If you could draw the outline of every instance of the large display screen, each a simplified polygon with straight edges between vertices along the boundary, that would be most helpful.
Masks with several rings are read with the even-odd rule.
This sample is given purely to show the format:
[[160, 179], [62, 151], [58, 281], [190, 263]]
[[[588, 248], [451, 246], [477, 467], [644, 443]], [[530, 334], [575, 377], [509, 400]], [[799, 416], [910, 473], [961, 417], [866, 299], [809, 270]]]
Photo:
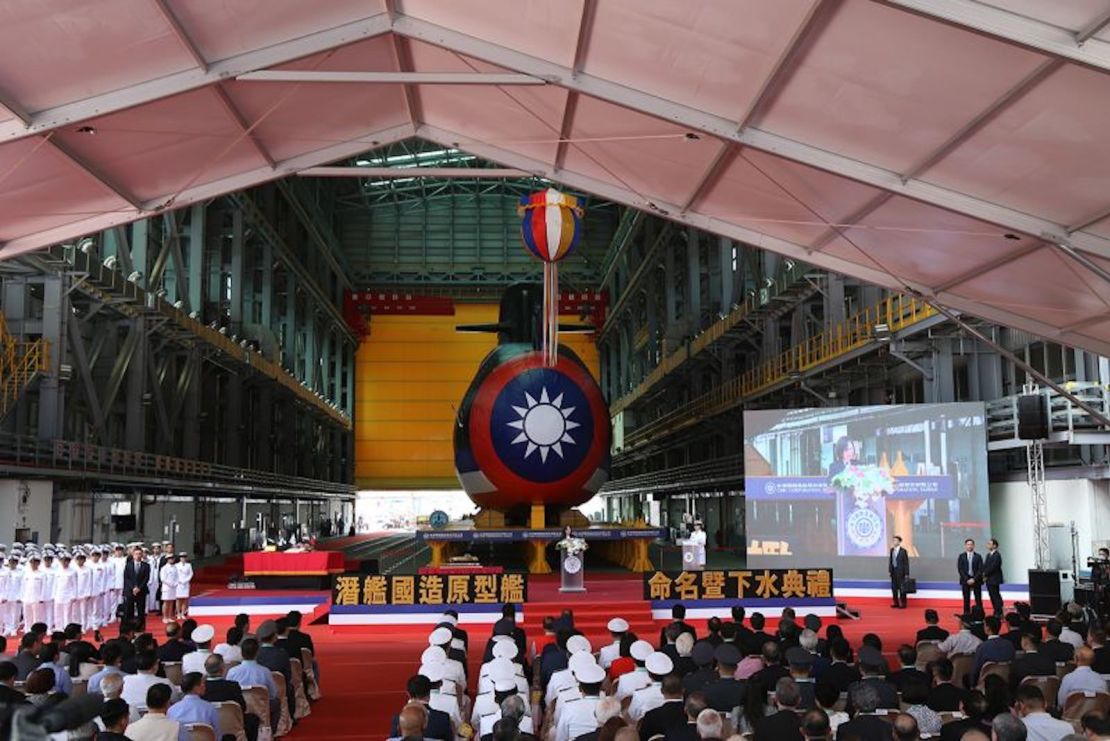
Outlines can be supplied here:
[[990, 535], [985, 415], [982, 403], [931, 404], [748, 411], [744, 412], [747, 565], [751, 568], [834, 567], [838, 578], [887, 579], [887, 557], [893, 536], [899, 535], [911, 558], [910, 574], [920, 580], [956, 581], [956, 561], [966, 538], [975, 538], [978, 551], [985, 552], [985, 541]]

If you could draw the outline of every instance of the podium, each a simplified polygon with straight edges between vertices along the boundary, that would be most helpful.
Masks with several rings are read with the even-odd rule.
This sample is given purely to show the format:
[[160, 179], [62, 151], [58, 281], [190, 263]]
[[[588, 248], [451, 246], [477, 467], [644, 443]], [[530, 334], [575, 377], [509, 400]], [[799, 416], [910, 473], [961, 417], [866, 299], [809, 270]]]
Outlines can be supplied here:
[[705, 567], [703, 563], [699, 563], [699, 546], [686, 541], [682, 542], [682, 568], [686, 571], [703, 571]]
[[584, 581], [584, 562], [581, 554], [575, 555], [562, 550], [561, 565], [561, 581], [560, 592], [585, 592]]

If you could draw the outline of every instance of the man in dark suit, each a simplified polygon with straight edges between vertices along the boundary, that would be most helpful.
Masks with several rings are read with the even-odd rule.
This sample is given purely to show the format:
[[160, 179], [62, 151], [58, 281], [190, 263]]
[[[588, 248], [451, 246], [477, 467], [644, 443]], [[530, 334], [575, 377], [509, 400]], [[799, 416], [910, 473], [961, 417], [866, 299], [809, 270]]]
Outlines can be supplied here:
[[924, 618], [926, 623], [926, 627], [917, 631], [916, 638], [916, 642], [927, 641], [941, 642], [949, 636], [949, 631], [943, 628], [939, 627], [939, 616], [935, 609], [929, 608], [924, 611]]
[[689, 693], [684, 704], [684, 710], [686, 717], [685, 724], [673, 727], [665, 733], [664, 741], [699, 741], [699, 736], [696, 724], [696, 719], [701, 712], [709, 707], [706, 695], [700, 691]]
[[702, 690], [709, 682], [713, 681], [718, 677], [718, 673], [713, 666], [715, 647], [707, 641], [701, 640], [694, 645], [691, 656], [697, 669], [681, 679], [686, 693]]
[[882, 673], [883, 658], [881, 652], [873, 646], [863, 645], [858, 652], [858, 661], [862, 675], [861, 679], [849, 688], [848, 711], [851, 715], [853, 707], [853, 689], [862, 686], [867, 686], [873, 689], [878, 699], [877, 707], [887, 709], [898, 709], [900, 705], [898, 691], [895, 686], [886, 680]]
[[903, 689], [903, 685], [908, 682], [917, 681], [927, 685], [931, 682], [929, 676], [916, 668], [917, 652], [915, 648], [907, 644], [903, 644], [898, 651], [900, 667], [898, 671], [891, 672], [886, 679], [895, 686], [900, 693]]
[[902, 609], [907, 608], [907, 597], [904, 583], [909, 574], [909, 554], [902, 546], [902, 537], [895, 535], [892, 540], [892, 546], [889, 553], [888, 562], [888, 571], [890, 578], [893, 603], [892, 607]]
[[953, 683], [954, 667], [951, 661], [947, 658], [943, 658], [931, 663], [934, 684], [929, 691], [926, 704], [931, 709], [936, 712], [952, 712], [959, 711], [967, 695], [967, 691]]
[[165, 629], [167, 641], [158, 649], [158, 657], [163, 662], [181, 662], [185, 654], [193, 652], [194, 648], [182, 640], [181, 626], [175, 622], [167, 623]]
[[0, 712], [4, 712], [5, 706], [20, 705], [27, 702], [25, 695], [14, 687], [18, 670], [15, 665], [10, 661], [2, 661], [0, 664]]
[[971, 613], [970, 598], [974, 593], [976, 606], [982, 609], [982, 589], [981, 574], [983, 566], [983, 560], [980, 554], [975, 552], [975, 540], [968, 538], [965, 542], [965, 551], [958, 556], [957, 564], [960, 583], [963, 595], [964, 614]]
[[801, 741], [800, 722], [798, 711], [800, 696], [797, 684], [790, 677], [779, 679], [775, 686], [774, 695], [774, 703], [778, 711], [757, 721], [754, 728], [754, 741]]
[[774, 687], [778, 680], [789, 675], [789, 670], [782, 663], [782, 656], [778, 643], [766, 643], [763, 648], [762, 655], [763, 667], [751, 675], [750, 679], [754, 682], [761, 682], [765, 687], [770, 688]]
[[744, 625], [745, 613], [745, 608], [742, 606], [735, 606], [731, 608], [732, 622], [735, 632], [735, 640], [737, 644], [743, 651], [747, 641], [749, 641], [753, 633], [751, 629]]
[[[517, 656], [523, 658], [527, 655], [526, 636], [524, 630], [516, 622], [516, 615], [515, 604], [504, 604], [501, 611], [502, 617], [494, 624], [492, 635], [505, 635], [511, 637], [517, 646]], [[486, 654], [483, 658], [483, 662], [487, 662], [492, 659], [492, 640], [488, 643]], [[566, 625], [566, 619], [563, 626], [557, 626], [556, 631], [563, 627], [573, 632], [573, 617], [569, 616], [570, 625]], [[450, 626], [453, 634], [455, 626]]]
[[960, 720], [954, 720], [944, 724], [941, 730], [941, 741], [960, 741], [966, 732], [976, 730], [984, 733], [987, 737], [991, 737], [991, 719], [987, 717], [988, 704], [984, 694], [977, 690], [972, 690], [966, 697], [964, 702], [961, 706], [962, 711], [966, 717]]
[[723, 644], [715, 649], [714, 656], [717, 662], [719, 678], [706, 684], [704, 690], [708, 706], [719, 712], [730, 712], [734, 708], [743, 704], [746, 688], [745, 682], [735, 679], [735, 672], [741, 657], [737, 648], [729, 644]]
[[987, 639], [976, 649], [974, 668], [972, 672], [972, 684], [977, 684], [982, 667], [989, 662], [1010, 662], [1014, 659], [1015, 651], [1012, 643], [1001, 636], [1001, 620], [996, 614], [984, 618], [984, 626], [987, 633]]
[[831, 665], [823, 672], [822, 681], [830, 684], [836, 688], [838, 693], [847, 692], [849, 687], [861, 679], [860, 673], [855, 667], [848, 663], [850, 652], [850, 646], [844, 638], [836, 638], [831, 641], [830, 645]]
[[663, 697], [663, 704], [646, 712], [639, 722], [639, 730], [641, 741], [647, 741], [653, 736], [666, 734], [670, 729], [685, 725], [687, 719], [683, 704], [684, 691], [682, 679], [677, 673], [671, 673], [666, 676], [661, 685], [661, 690]]
[[210, 703], [227, 702], [234, 702], [239, 705], [244, 714], [244, 729], [247, 735], [248, 741], [256, 741], [261, 721], [258, 716], [248, 712], [241, 686], [236, 682], [225, 679], [226, 667], [223, 657], [219, 654], [214, 653], [205, 658], [205, 692], [202, 698]]
[[999, 616], [1003, 614], [1004, 605], [1000, 591], [1000, 587], [1004, 580], [1001, 555], [998, 550], [998, 541], [992, 537], [988, 542], [988, 553], [983, 562], [982, 574], [983, 580], [986, 583], [994, 615]]
[[145, 631], [146, 612], [145, 603], [148, 592], [151, 572], [150, 565], [143, 557], [143, 550], [139, 547], [134, 547], [131, 552], [131, 557], [127, 562], [124, 569], [123, 596], [123, 619], [135, 621], [141, 633]]
[[1045, 628], [1049, 637], [1044, 643], [1042, 647], [1043, 651], [1053, 658], [1053, 662], [1063, 662], [1072, 661], [1074, 654], [1074, 647], [1070, 644], [1061, 640], [1060, 639], [1063, 627], [1062, 623], [1055, 619], [1050, 619], [1046, 624]]
[[11, 659], [11, 663], [15, 665], [17, 672], [16, 680], [25, 681], [31, 672], [41, 667], [43, 662], [39, 659], [39, 654], [42, 648], [42, 638], [37, 632], [26, 632], [21, 639], [19, 652]]
[[290, 712], [296, 707], [295, 692], [292, 678], [290, 659], [286, 651], [275, 645], [277, 630], [276, 622], [272, 620], [265, 620], [259, 626], [256, 633], [256, 637], [260, 644], [256, 659], [257, 663], [271, 670], [281, 673], [285, 679], [287, 700], [289, 704]]
[[671, 625], [676, 625], [679, 632], [690, 633], [697, 641], [697, 634], [695, 629], [689, 624], [685, 622], [686, 609], [684, 605], [680, 604], [675, 604], [672, 608], [672, 622], [660, 630], [659, 643], [659, 648], [662, 649], [667, 643], [667, 637], [666, 633], [667, 629]]
[[891, 724], [873, 713], [880, 707], [880, 699], [877, 689], [869, 682], [860, 682], [853, 685], [848, 699], [857, 711], [850, 721], [842, 723], [838, 728], [836, 737], [838, 741], [855, 737], [863, 741], [889, 741], [891, 737]]
[[750, 621], [752, 630], [747, 640], [740, 645], [741, 650], [745, 656], [761, 655], [763, 647], [767, 642], [777, 642], [776, 637], [771, 635], [764, 630], [765, 624], [765, 617], [760, 612], [756, 612], [751, 615]]
[[1024, 653], [1021, 657], [1015, 658], [1011, 666], [1010, 684], [1012, 691], [1016, 689], [1027, 676], [1056, 676], [1056, 663], [1051, 653], [1041, 643], [1039, 635], [1026, 633], [1022, 637], [1022, 648]]
[[[452, 727], [450, 716], [446, 712], [430, 707], [431, 682], [425, 676], [418, 674], [409, 678], [406, 686], [409, 697], [409, 703], [421, 703], [427, 712], [427, 723], [423, 734], [424, 738], [447, 740], [455, 738], [455, 731]], [[392, 716], [389, 736], [393, 738], [399, 737], [399, 714]]]

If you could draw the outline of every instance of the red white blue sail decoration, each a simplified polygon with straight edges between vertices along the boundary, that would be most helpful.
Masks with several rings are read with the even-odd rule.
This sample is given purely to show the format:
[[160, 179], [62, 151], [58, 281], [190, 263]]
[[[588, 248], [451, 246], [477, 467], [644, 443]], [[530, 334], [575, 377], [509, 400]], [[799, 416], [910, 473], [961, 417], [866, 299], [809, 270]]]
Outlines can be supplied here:
[[527, 249], [544, 263], [544, 330], [541, 343], [543, 356], [548, 366], [557, 363], [558, 332], [558, 285], [557, 262], [568, 256], [573, 250], [580, 238], [583, 210], [577, 197], [564, 194], [552, 188], [521, 197], [518, 212], [522, 218], [522, 239]]

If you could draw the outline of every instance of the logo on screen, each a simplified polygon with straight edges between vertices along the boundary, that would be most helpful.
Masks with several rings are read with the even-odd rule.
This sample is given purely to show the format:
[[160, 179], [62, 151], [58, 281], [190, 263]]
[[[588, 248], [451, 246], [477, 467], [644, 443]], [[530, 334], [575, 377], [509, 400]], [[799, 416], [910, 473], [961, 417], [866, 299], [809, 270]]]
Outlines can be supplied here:
[[864, 549], [874, 546], [882, 536], [883, 524], [877, 514], [869, 508], [859, 508], [852, 511], [847, 520], [847, 533], [853, 545], [859, 548]]

